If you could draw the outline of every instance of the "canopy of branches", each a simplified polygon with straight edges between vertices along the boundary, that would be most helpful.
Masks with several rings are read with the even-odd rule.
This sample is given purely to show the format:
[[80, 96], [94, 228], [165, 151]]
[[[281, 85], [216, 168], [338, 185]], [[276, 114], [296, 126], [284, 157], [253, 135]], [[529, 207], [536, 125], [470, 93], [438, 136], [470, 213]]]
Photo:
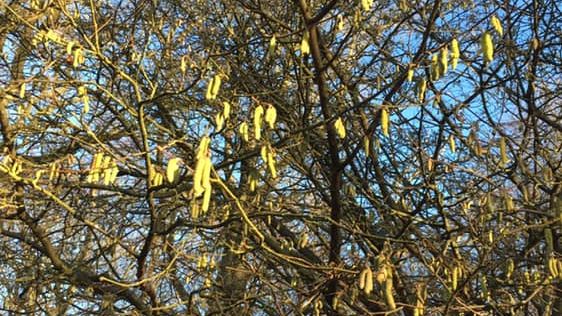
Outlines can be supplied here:
[[407, 0], [215, 0], [1, 0], [0, 11], [0, 314], [65, 315], [510, 315], [562, 315], [562, 265], [562, 10], [559, 1]]

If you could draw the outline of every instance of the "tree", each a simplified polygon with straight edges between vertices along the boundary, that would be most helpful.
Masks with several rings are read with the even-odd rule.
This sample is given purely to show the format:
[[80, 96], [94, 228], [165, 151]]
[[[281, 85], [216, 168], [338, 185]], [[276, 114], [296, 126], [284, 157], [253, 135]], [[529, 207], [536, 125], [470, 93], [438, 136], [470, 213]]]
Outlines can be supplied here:
[[557, 1], [405, 1], [269, 0], [174, 1], [8, 0], [1, 3], [0, 117], [1, 293], [3, 312], [54, 315], [70, 314], [217, 315], [362, 315], [483, 314], [552, 315], [561, 314], [562, 127], [561, 120], [562, 19]]

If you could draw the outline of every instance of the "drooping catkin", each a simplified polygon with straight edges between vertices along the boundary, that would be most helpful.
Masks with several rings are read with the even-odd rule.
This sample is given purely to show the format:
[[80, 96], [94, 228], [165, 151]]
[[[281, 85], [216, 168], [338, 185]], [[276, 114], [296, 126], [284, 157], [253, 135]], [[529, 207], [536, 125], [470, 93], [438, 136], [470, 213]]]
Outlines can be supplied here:
[[455, 153], [456, 151], [456, 144], [454, 136], [451, 134], [448, 139], [450, 149], [452, 153]]
[[339, 117], [334, 123], [334, 127], [339, 138], [344, 139], [346, 136], [346, 130], [341, 117]]
[[393, 280], [391, 276], [387, 276], [387, 278], [384, 285], [384, 294], [386, 303], [389, 309], [392, 310], [396, 309], [395, 298], [394, 300], [393, 291]]
[[249, 127], [247, 122], [243, 122], [240, 126], [239, 129], [240, 135], [241, 133], [241, 138], [246, 142], [250, 141], [249, 140]]
[[486, 63], [492, 62], [494, 57], [494, 49], [493, 44], [492, 37], [489, 32], [484, 32], [481, 39], [481, 48], [484, 59]]
[[507, 164], [509, 161], [507, 154], [506, 143], [505, 139], [504, 137], [500, 137], [499, 145], [500, 149], [501, 167], [504, 168]]
[[386, 107], [383, 107], [381, 110], [381, 128], [384, 136], [388, 137], [389, 135], [389, 115], [388, 111]]
[[310, 53], [309, 38], [309, 33], [306, 29], [305, 31], [302, 38], [300, 46], [300, 50], [302, 55], [307, 55]]
[[169, 160], [168, 163], [166, 170], [166, 177], [169, 183], [173, 183], [176, 182], [179, 175], [179, 164], [181, 160], [180, 158], [174, 157]]
[[254, 136], [256, 140], [260, 140], [261, 138], [261, 127], [262, 119], [264, 112], [264, 108], [260, 105], [259, 105], [255, 108], [254, 113]]
[[270, 129], [274, 129], [276, 120], [277, 118], [277, 112], [275, 107], [271, 105], [269, 105], [266, 111], [265, 116], [265, 121], [268, 125]]
[[494, 15], [493, 15], [491, 19], [491, 23], [495, 31], [501, 36], [503, 36], [503, 28], [499, 19]]
[[457, 66], [459, 58], [460, 58], [460, 53], [459, 44], [456, 38], [453, 38], [451, 42], [451, 65], [453, 70], [455, 70]]
[[448, 69], [448, 62], [449, 54], [448, 50], [446, 46], [445, 46], [440, 50], [439, 63], [440, 75], [443, 76], [447, 73]]
[[423, 103], [425, 99], [425, 95], [427, 84], [425, 78], [420, 78], [418, 82], [417, 89], [417, 94], [419, 101]]
[[365, 283], [364, 290], [365, 294], [369, 295], [372, 292], [373, 288], [373, 275], [372, 271], [368, 266], [366, 269], [367, 271], [365, 277]]

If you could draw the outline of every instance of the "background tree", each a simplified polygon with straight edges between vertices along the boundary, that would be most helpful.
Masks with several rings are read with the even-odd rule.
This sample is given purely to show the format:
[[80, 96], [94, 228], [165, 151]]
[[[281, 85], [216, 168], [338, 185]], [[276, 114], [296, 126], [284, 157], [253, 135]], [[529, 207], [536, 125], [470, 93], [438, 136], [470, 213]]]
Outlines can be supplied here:
[[6, 0], [0, 3], [0, 87], [0, 207], [0, 294], [3, 312], [40, 314], [249, 315], [491, 314], [554, 315], [562, 313], [560, 224], [562, 215], [561, 163], [562, 129], [561, 118], [562, 14], [557, 1], [304, 1], [252, 0], [180, 1]]

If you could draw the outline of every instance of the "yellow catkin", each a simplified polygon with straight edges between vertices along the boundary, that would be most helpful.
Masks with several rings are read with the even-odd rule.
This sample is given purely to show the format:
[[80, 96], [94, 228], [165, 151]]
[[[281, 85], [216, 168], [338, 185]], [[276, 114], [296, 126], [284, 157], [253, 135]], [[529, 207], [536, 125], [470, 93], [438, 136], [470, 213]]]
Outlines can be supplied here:
[[253, 192], [255, 191], [258, 183], [258, 180], [254, 177], [251, 175], [250, 174], [249, 181], [250, 191]]
[[368, 156], [370, 152], [370, 141], [368, 136], [364, 136], [363, 139], [363, 143], [365, 154]]
[[557, 278], [558, 276], [558, 269], [556, 260], [554, 257], [550, 256], [547, 260], [547, 264], [546, 264], [551, 278]]
[[509, 160], [507, 156], [506, 142], [504, 137], [501, 137], [499, 142], [501, 161], [501, 166], [503, 169], [509, 161]]
[[207, 100], [212, 100], [213, 98], [212, 92], [212, 88], [214, 80], [214, 78], [212, 78], [207, 87], [205, 98]]
[[222, 130], [223, 126], [224, 128], [225, 119], [222, 112], [218, 112], [215, 117], [215, 123], [217, 132], [218, 131]]
[[363, 269], [360, 274], [359, 276], [358, 283], [360, 289], [363, 290], [365, 287], [366, 283], [366, 279], [367, 269]]
[[456, 38], [451, 40], [451, 65], [453, 70], [456, 69], [460, 55], [460, 51], [458, 42]]
[[344, 139], [346, 136], [346, 130], [342, 120], [340, 116], [334, 123], [334, 127], [339, 138]]
[[225, 101], [223, 103], [223, 115], [226, 121], [227, 119], [228, 121], [230, 114], [231, 110], [231, 106], [229, 102]]
[[93, 161], [90, 172], [91, 177], [89, 182], [99, 182], [100, 170], [102, 166], [104, 157], [103, 153], [96, 153], [94, 156]]
[[103, 183], [104, 185], [108, 185], [110, 184], [111, 174], [111, 168], [110, 170], [111, 162], [112, 160], [110, 156], [105, 156], [100, 169], [100, 172], [102, 172], [103, 179]]
[[337, 18], [336, 31], [338, 32], [342, 31], [345, 25], [344, 20], [342, 15], [341, 14], [337, 16]]
[[222, 81], [221, 75], [217, 74], [212, 78], [207, 87], [205, 98], [210, 101], [215, 100], [218, 95]]
[[183, 56], [181, 59], [180, 64], [180, 70], [184, 75], [187, 70], [187, 59], [185, 57], [187, 56]]
[[206, 157], [202, 159], [204, 160], [203, 164], [203, 168], [201, 181], [201, 185], [205, 190], [211, 187], [210, 176], [211, 171], [212, 167], [212, 163], [210, 157]]
[[267, 146], [265, 145], [261, 147], [260, 151], [260, 155], [263, 161], [266, 162], [267, 162], [268, 158], [267, 153]]
[[373, 0], [361, 0], [361, 4], [364, 11], [369, 11], [371, 8], [373, 4]]
[[110, 168], [106, 168], [108, 169], [104, 169], [103, 174], [103, 184], [107, 186], [108, 185], [112, 183], [112, 169]]
[[149, 170], [147, 170], [149, 178], [148, 179], [149, 184], [150, 186], [154, 186], [155, 179], [156, 173], [155, 169], [153, 165], [151, 165]]
[[176, 158], [171, 158], [168, 162], [166, 170], [166, 177], [169, 183], [173, 183], [177, 181], [179, 174], [179, 168], [180, 158], [174, 157]]
[[155, 175], [155, 177], [154, 182], [155, 186], [160, 186], [162, 184], [163, 180], [163, 175], [161, 173], [157, 172]]
[[197, 219], [199, 217], [200, 213], [199, 204], [195, 203], [192, 203], [191, 208], [191, 216], [193, 219]]
[[449, 136], [448, 140], [450, 149], [452, 153], [455, 153], [456, 151], [456, 143], [453, 135], [449, 135]]
[[23, 99], [25, 96], [26, 89], [26, 85], [27, 84], [23, 83], [20, 85], [19, 98]]
[[448, 63], [449, 53], [447, 48], [445, 45], [440, 51], [439, 65], [440, 71], [440, 75], [443, 76], [447, 73], [448, 69]]
[[267, 154], [267, 162], [269, 170], [270, 170], [271, 176], [274, 180], [277, 176], [277, 170], [276, 170], [274, 154], [272, 150], [269, 150]]
[[365, 294], [369, 295], [372, 292], [373, 288], [373, 275], [371, 270], [368, 266], [366, 269], [367, 271], [365, 277], [365, 283], [364, 290]]
[[309, 38], [309, 32], [307, 31], [305, 31], [302, 38], [300, 46], [300, 50], [302, 54], [303, 55], [307, 55], [310, 53]]
[[109, 183], [112, 184], [114, 183], [117, 177], [119, 170], [117, 165], [114, 160], [113, 160], [110, 168]]
[[240, 125], [239, 130], [239, 131], [243, 140], [246, 142], [250, 141], [249, 140], [249, 128], [247, 122], [244, 122]]
[[417, 92], [418, 98], [420, 102], [424, 102], [425, 98], [425, 94], [427, 85], [425, 78], [420, 78], [420, 80], [418, 82]]
[[271, 105], [269, 105], [266, 111], [265, 116], [265, 121], [268, 125], [270, 129], [274, 129], [276, 120], [277, 118], [277, 112], [275, 107]]
[[214, 79], [212, 83], [213, 83], [211, 87], [211, 93], [213, 97], [212, 100], [216, 99], [217, 96], [220, 89], [220, 88], [222, 81], [221, 75], [219, 74], [220, 75], [215, 75]]
[[277, 45], [277, 39], [274, 34], [269, 41], [268, 56], [273, 56], [274, 53], [275, 55], [275, 48]]
[[80, 48], [78, 48], [73, 51], [73, 60], [72, 58], [74, 68], [78, 67], [83, 61], [82, 49]]
[[503, 28], [499, 19], [494, 15], [491, 19], [491, 23], [495, 31], [501, 36], [503, 36]]
[[210, 138], [206, 136], [201, 139], [196, 159], [197, 157], [197, 161], [193, 181], [193, 189], [195, 197], [199, 196], [204, 192], [206, 188], [210, 187], [210, 179], [211, 161], [209, 151]]
[[256, 140], [260, 140], [261, 138], [261, 128], [262, 118], [264, 113], [264, 109], [260, 104], [254, 111], [254, 135]]
[[209, 187], [206, 188], [204, 193], [203, 200], [201, 208], [202, 213], [206, 213], [207, 212], [209, 208], [212, 190], [212, 186], [210, 184]]
[[389, 309], [392, 310], [396, 309], [396, 306], [393, 294], [393, 282], [392, 277], [387, 277], [384, 287], [384, 294], [386, 303]]
[[204, 167], [205, 160], [201, 159], [197, 162], [196, 167], [194, 172], [193, 181], [193, 188], [194, 194], [196, 197], [201, 195], [200, 194], [204, 192], [204, 189], [201, 184], [201, 180], [203, 176], [203, 170], [205, 166]]
[[492, 40], [492, 36], [488, 32], [484, 32], [481, 39], [481, 46], [482, 52], [485, 62], [489, 63], [493, 61], [494, 49]]
[[430, 79], [433, 81], [435, 81], [439, 79], [440, 77], [440, 72], [439, 59], [437, 54], [433, 54], [432, 57], [431, 61], [430, 74]]
[[204, 136], [201, 140], [199, 145], [197, 155], [196, 154], [196, 159], [200, 159], [204, 157], [208, 156], [210, 142], [210, 138], [208, 136]]
[[71, 55], [72, 53], [73, 48], [75, 44], [75, 42], [73, 41], [71, 41], [67, 43], [66, 50], [67, 55]]
[[381, 110], [381, 127], [383, 135], [387, 137], [389, 136], [389, 115], [388, 111], [384, 106]]
[[453, 291], [455, 291], [456, 290], [458, 285], [459, 269], [456, 265], [453, 269], [452, 274], [452, 282], [451, 286]]
[[414, 75], [415, 70], [413, 65], [409, 65], [407, 75], [407, 80], [408, 82], [412, 82]]
[[422, 316], [424, 312], [425, 298], [426, 294], [421, 285], [417, 285], [419, 286], [416, 286], [416, 304], [414, 310], [414, 315], [417, 316]]

